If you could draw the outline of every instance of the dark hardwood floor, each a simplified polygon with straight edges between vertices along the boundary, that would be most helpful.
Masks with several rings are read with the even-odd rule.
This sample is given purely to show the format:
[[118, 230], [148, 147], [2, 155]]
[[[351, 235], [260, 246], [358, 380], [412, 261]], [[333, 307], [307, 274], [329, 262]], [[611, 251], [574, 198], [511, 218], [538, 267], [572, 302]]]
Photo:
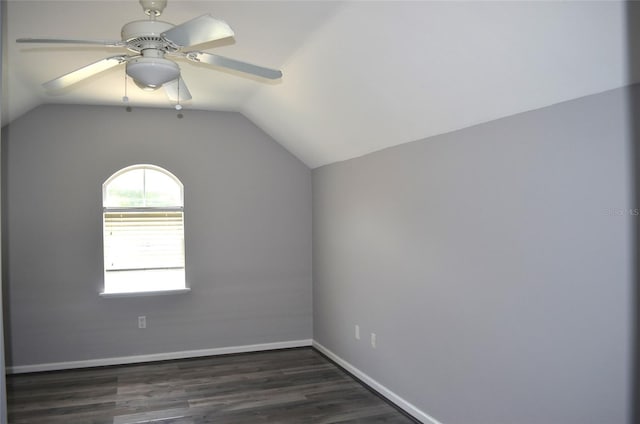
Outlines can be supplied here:
[[169, 424], [336, 423], [409, 423], [415, 422], [363, 386], [312, 348], [293, 349], [130, 365], [7, 376], [7, 387], [9, 424], [127, 424], [140, 423]]

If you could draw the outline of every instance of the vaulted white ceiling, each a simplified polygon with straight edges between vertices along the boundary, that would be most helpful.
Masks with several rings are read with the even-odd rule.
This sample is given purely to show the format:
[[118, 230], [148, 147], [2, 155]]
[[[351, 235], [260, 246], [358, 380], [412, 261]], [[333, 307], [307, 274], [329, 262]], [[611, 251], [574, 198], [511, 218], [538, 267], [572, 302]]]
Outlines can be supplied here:
[[[240, 111], [312, 168], [362, 155], [373, 151], [625, 85], [635, 80], [629, 75], [626, 3], [614, 1], [344, 1], [205, 1], [171, 0], [160, 19], [178, 24], [207, 12], [229, 23], [236, 33], [235, 42], [224, 41], [202, 46], [198, 49], [282, 70], [285, 77], [278, 83], [269, 83], [189, 62], [180, 62], [182, 74], [194, 98], [184, 105], [187, 114], [189, 109]], [[15, 44], [18, 37], [47, 37], [119, 40], [121, 25], [145, 17], [137, 0], [105, 1], [9, 0], [3, 13], [3, 125], [42, 103], [61, 103], [123, 105], [124, 67], [115, 68], [59, 92], [47, 92], [40, 84], [122, 50], [89, 46]], [[145, 93], [128, 82], [127, 91], [131, 106], [173, 107], [162, 92]]]

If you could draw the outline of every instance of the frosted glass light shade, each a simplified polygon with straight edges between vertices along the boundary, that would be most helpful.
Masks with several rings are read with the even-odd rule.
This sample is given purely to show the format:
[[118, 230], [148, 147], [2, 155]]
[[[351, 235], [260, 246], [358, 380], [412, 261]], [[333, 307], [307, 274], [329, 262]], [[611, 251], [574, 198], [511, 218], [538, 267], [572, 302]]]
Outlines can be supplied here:
[[158, 87], [165, 83], [176, 79], [180, 74], [180, 70], [177, 64], [170, 60], [162, 58], [141, 57], [129, 61], [126, 66], [126, 71], [128, 75], [136, 81], [145, 86], [154, 87]]

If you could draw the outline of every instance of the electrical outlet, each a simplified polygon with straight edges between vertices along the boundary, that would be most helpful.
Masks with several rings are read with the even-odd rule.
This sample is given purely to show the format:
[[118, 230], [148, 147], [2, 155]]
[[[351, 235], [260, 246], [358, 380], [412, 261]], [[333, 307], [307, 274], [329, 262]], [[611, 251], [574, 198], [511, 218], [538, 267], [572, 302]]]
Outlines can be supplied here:
[[371, 340], [370, 338], [371, 343], [371, 347], [374, 349], [378, 348], [377, 347], [377, 338], [376, 333], [371, 333]]
[[356, 324], [355, 327], [355, 333], [354, 335], [356, 340], [360, 340], [360, 328], [358, 324]]
[[145, 329], [146, 327], [146, 316], [139, 316], [138, 319], [138, 328], [141, 329]]

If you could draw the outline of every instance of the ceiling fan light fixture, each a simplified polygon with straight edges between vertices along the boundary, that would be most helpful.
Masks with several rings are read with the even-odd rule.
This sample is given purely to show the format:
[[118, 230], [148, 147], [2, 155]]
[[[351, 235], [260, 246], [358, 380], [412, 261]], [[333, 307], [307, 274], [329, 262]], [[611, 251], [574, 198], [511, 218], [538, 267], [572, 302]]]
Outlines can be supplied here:
[[180, 102], [192, 100], [192, 95], [181, 77], [180, 67], [173, 61], [164, 57], [185, 60], [239, 72], [246, 75], [273, 80], [282, 78], [281, 71], [201, 51], [185, 50], [194, 46], [234, 37], [234, 32], [226, 22], [215, 18], [209, 14], [205, 14], [177, 25], [157, 20], [167, 4], [167, 0], [138, 0], [149, 19], [131, 21], [122, 26], [120, 40], [94, 40], [51, 38], [20, 38], [15, 41], [21, 43], [41, 43], [102, 46], [128, 49], [130, 53], [110, 56], [89, 64], [44, 83], [43, 88], [52, 91], [60, 90], [119, 65], [125, 65], [123, 102], [128, 102], [127, 87], [127, 78], [131, 78], [137, 86], [146, 91], [153, 91], [162, 88], [170, 101], [176, 103], [176, 108], [181, 107]]
[[160, 87], [165, 83], [174, 80], [180, 76], [180, 69], [176, 63], [170, 60], [162, 58], [140, 57], [129, 61], [126, 65], [126, 72], [140, 87], [140, 85], [154, 89]]

